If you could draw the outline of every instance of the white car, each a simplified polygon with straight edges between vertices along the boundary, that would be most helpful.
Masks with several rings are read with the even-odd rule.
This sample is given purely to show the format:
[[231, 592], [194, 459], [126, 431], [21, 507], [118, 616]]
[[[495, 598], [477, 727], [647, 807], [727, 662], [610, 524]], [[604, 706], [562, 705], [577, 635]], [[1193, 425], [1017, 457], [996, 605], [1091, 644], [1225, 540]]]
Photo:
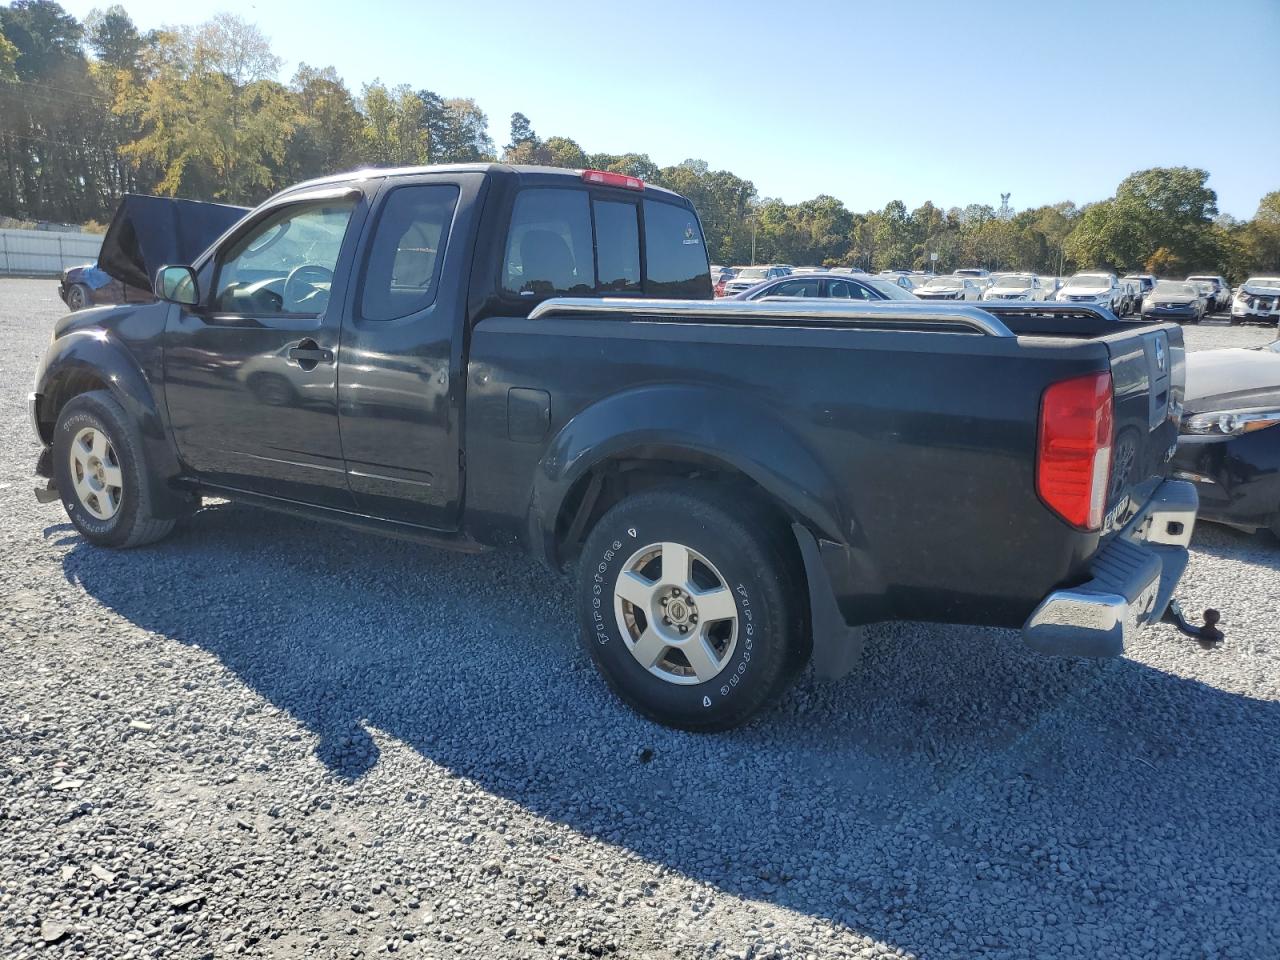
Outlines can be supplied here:
[[1219, 275], [1194, 275], [1186, 277], [1188, 282], [1209, 283], [1213, 288], [1210, 310], [1214, 312], [1226, 309], [1230, 304], [1232, 299], [1230, 287], [1225, 278]]
[[925, 300], [977, 301], [981, 299], [982, 289], [974, 278], [959, 276], [932, 278], [922, 286], [914, 288], [913, 293], [919, 298]]
[[1253, 321], [1274, 322], [1280, 324], [1280, 276], [1250, 277], [1238, 290], [1231, 301], [1231, 324]]
[[1089, 304], [1105, 308], [1119, 316], [1125, 299], [1125, 294], [1115, 273], [1092, 272], [1077, 274], [1069, 278], [1055, 296], [1056, 302]]
[[1045, 284], [1039, 276], [1034, 274], [1002, 274], [994, 279], [993, 284], [982, 293], [983, 301], [1044, 301], [1052, 295], [1052, 288]]
[[723, 296], [730, 297], [742, 292], [764, 281], [787, 275], [792, 272], [790, 266], [778, 265], [746, 266], [738, 270], [736, 276], [725, 282]]

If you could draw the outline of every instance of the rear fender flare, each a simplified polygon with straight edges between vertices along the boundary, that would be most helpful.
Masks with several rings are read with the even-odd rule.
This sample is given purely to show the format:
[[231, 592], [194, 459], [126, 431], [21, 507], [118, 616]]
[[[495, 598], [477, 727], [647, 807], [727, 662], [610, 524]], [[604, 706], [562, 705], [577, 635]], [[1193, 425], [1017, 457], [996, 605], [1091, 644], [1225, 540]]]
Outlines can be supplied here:
[[576, 483], [600, 464], [613, 460], [686, 453], [714, 461], [752, 481], [789, 514], [789, 519], [801, 521], [818, 536], [843, 542], [851, 527], [835, 485], [815, 456], [783, 422], [762, 405], [740, 394], [691, 385], [664, 384], [640, 387], [609, 396], [579, 412], [551, 439], [535, 472], [529, 515], [530, 543], [543, 560], [554, 566], [560, 561], [555, 527], [565, 500]]

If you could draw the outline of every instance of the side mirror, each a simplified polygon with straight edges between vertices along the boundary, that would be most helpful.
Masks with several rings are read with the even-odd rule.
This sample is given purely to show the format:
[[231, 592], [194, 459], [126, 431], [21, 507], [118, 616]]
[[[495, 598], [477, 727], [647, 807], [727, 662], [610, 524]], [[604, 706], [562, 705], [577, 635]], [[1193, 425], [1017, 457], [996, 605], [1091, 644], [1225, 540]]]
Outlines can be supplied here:
[[162, 300], [189, 306], [195, 305], [199, 302], [196, 276], [191, 267], [183, 265], [167, 265], [161, 267], [157, 273], [154, 292]]

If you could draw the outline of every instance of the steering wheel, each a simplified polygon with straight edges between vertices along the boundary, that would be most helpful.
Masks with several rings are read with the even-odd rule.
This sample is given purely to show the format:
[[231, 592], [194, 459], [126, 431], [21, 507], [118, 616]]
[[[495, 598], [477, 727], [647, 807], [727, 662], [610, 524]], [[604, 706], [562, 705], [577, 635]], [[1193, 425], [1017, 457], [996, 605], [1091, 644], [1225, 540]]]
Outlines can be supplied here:
[[299, 312], [305, 298], [314, 294], [321, 283], [332, 283], [333, 271], [326, 267], [316, 264], [303, 264], [290, 271], [285, 282], [282, 295], [284, 312]]

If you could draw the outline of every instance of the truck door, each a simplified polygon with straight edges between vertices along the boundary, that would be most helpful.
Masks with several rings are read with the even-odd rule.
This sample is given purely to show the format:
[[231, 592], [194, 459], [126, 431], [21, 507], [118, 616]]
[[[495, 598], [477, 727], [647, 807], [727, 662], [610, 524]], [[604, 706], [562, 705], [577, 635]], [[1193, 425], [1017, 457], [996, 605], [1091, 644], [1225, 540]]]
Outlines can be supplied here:
[[354, 506], [344, 473], [338, 429], [336, 363], [342, 304], [364, 203], [360, 189], [344, 188], [287, 197], [263, 212], [224, 243], [200, 275], [211, 279], [198, 307], [172, 307], [165, 338], [165, 395], [176, 444], [184, 461], [206, 481], [271, 496], [344, 509]]
[[457, 529], [461, 507], [461, 411], [465, 386], [463, 374], [463, 328], [476, 217], [485, 181], [484, 174], [459, 172], [388, 178], [376, 198], [359, 257], [344, 319], [337, 393], [338, 415], [348, 483], [361, 513], [442, 530]]

